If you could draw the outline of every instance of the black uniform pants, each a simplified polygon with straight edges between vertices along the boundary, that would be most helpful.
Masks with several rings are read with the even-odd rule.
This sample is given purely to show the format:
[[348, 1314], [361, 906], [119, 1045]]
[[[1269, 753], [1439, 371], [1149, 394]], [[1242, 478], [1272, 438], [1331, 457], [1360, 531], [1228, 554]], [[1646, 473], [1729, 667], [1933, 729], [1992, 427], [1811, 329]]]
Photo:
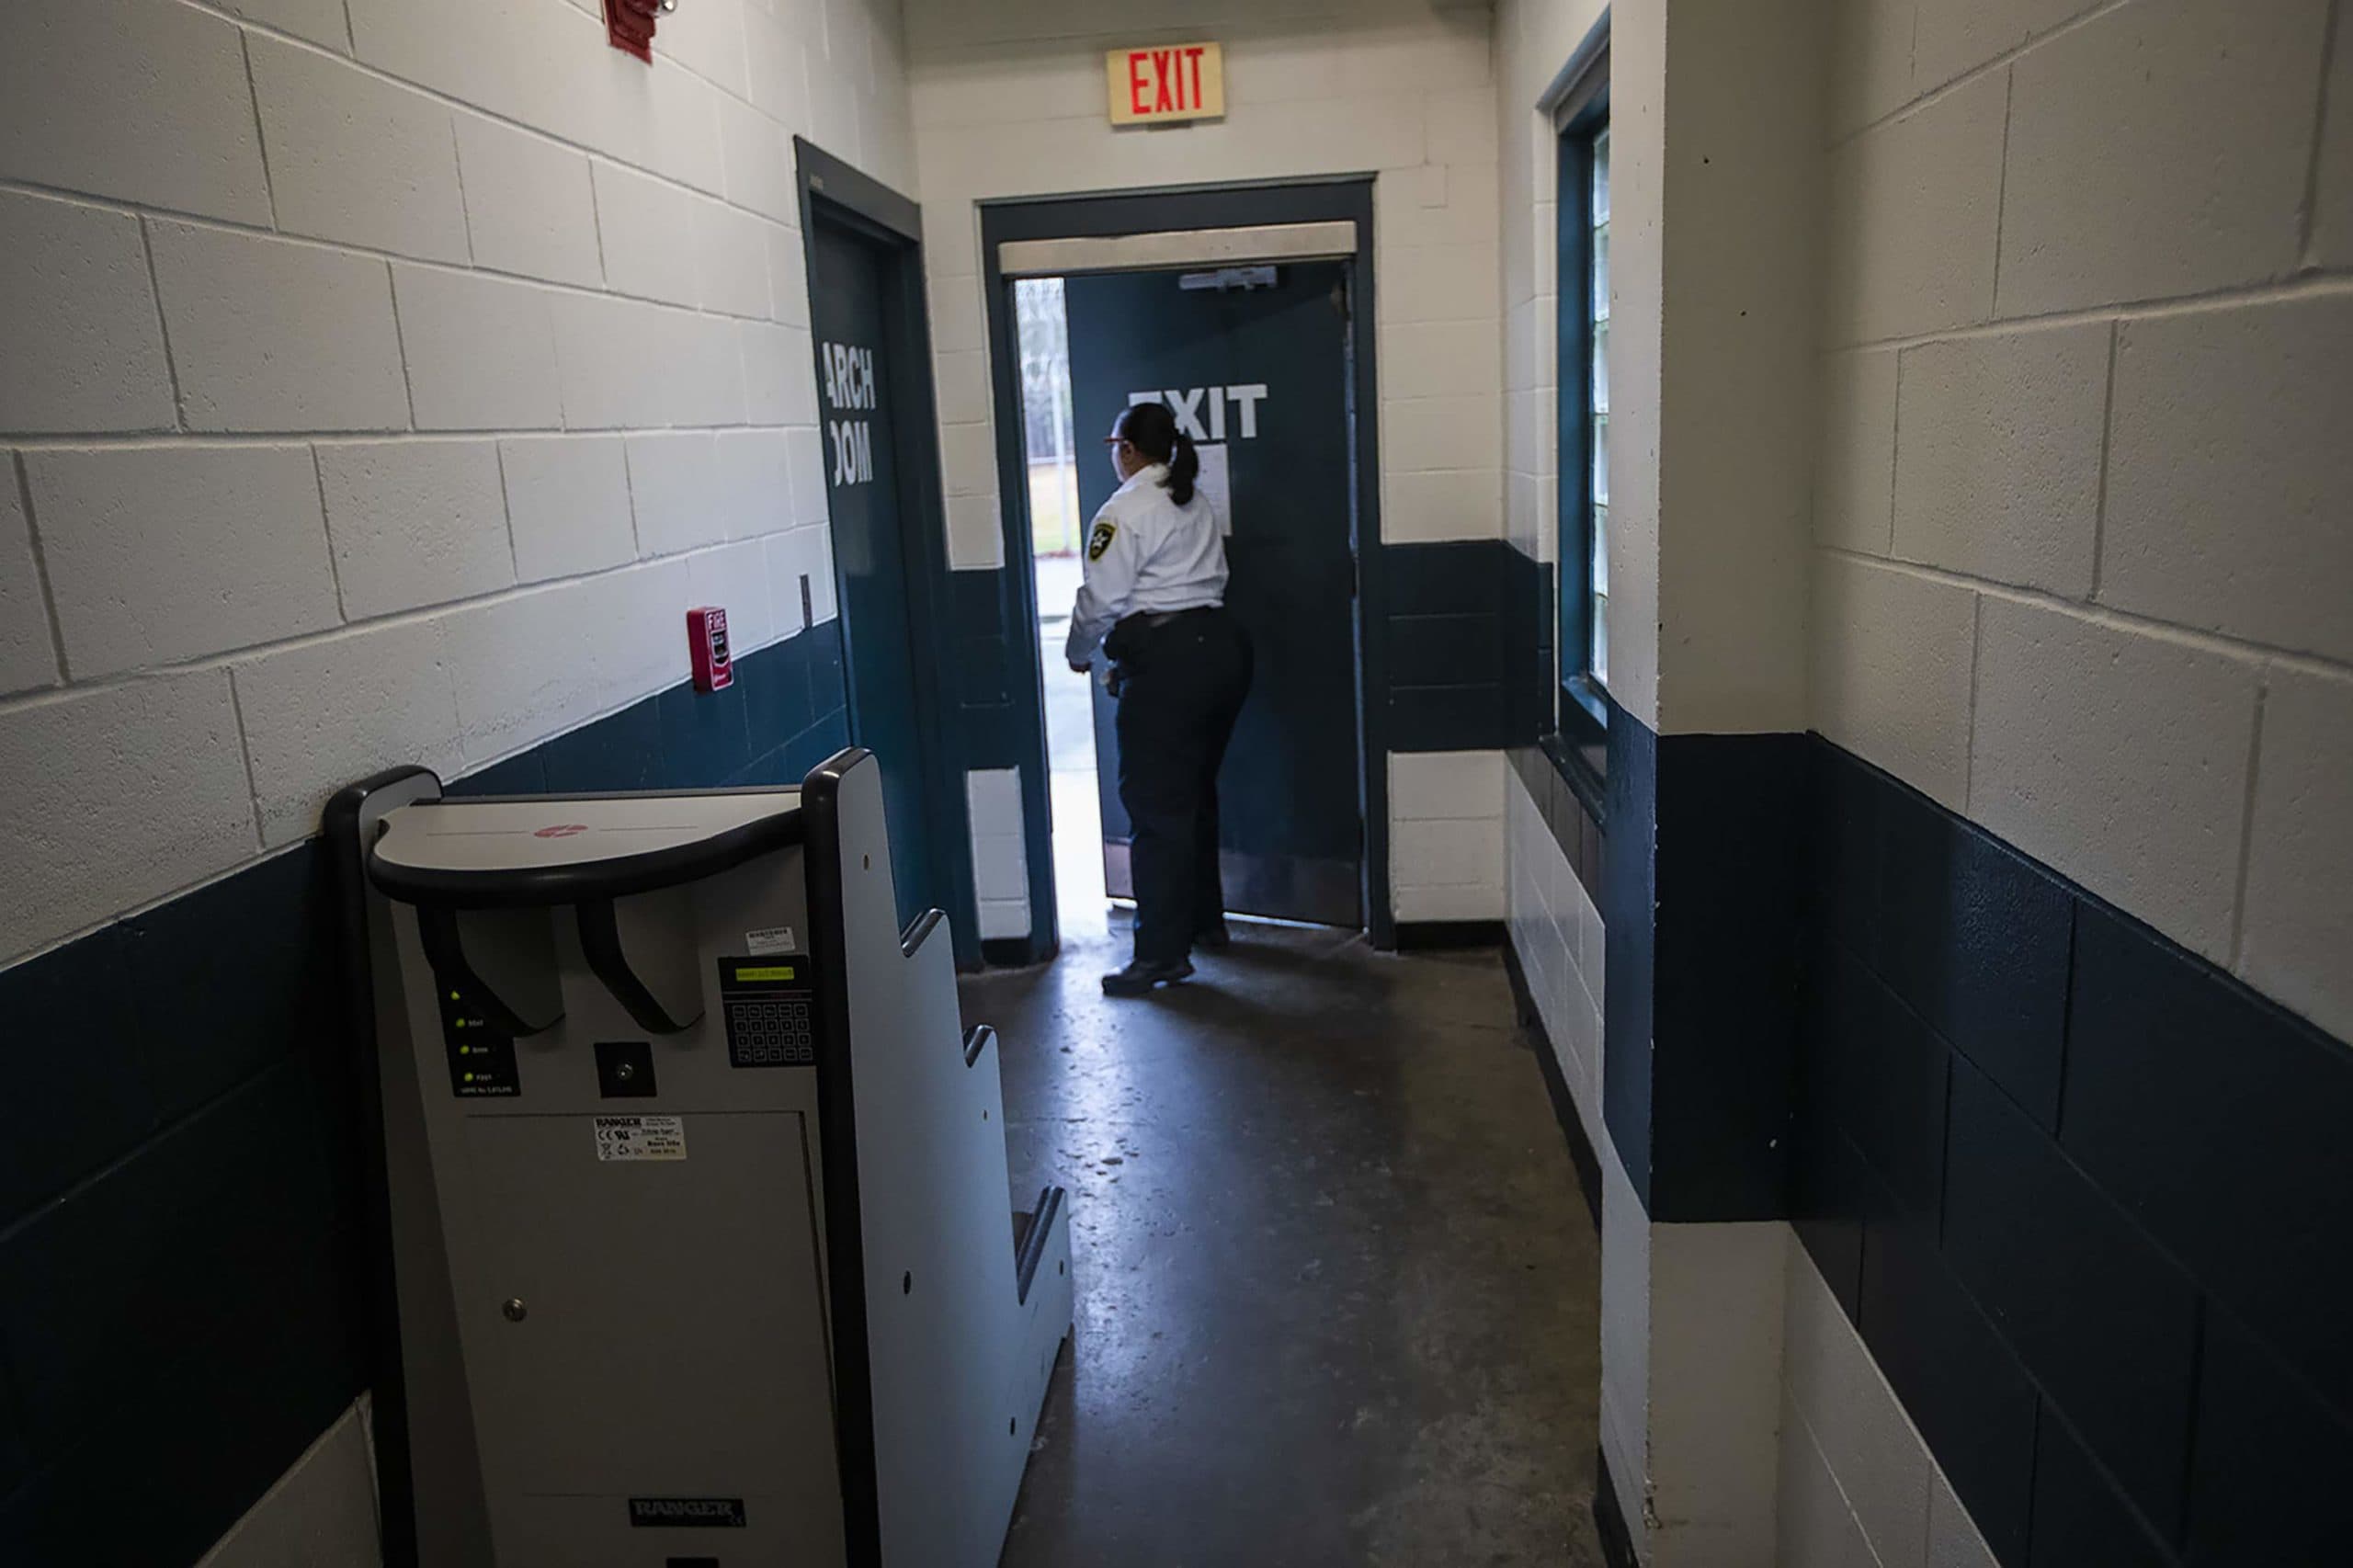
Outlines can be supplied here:
[[1132, 824], [1131, 864], [1137, 907], [1134, 957], [1151, 963], [1185, 960], [1196, 937], [1221, 925], [1225, 908], [1219, 863], [1217, 775], [1251, 681], [1252, 650], [1245, 631], [1223, 608], [1202, 608], [1160, 619], [1139, 615], [1120, 623], [1106, 644], [1121, 677], [1115, 725], [1120, 747], [1119, 792]]

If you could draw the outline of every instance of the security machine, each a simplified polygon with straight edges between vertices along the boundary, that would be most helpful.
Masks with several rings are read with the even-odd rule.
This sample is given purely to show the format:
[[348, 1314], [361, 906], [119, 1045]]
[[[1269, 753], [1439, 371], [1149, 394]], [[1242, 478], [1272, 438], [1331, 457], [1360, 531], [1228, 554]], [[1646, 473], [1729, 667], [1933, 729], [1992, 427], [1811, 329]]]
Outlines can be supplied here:
[[879, 765], [854, 748], [820, 766], [799, 789], [446, 800], [430, 772], [400, 769], [344, 790], [329, 813], [343, 849], [372, 1061], [360, 1077], [380, 1140], [375, 1205], [382, 1234], [376, 1416], [389, 1562], [443, 1568], [777, 1568], [820, 1564], [981, 1568], [997, 1562], [1047, 1383], [1074, 1316], [1066, 1208], [1058, 1187], [1011, 1212], [998, 1064], [988, 1028], [961, 1029], [949, 944], [938, 911], [898, 929]]

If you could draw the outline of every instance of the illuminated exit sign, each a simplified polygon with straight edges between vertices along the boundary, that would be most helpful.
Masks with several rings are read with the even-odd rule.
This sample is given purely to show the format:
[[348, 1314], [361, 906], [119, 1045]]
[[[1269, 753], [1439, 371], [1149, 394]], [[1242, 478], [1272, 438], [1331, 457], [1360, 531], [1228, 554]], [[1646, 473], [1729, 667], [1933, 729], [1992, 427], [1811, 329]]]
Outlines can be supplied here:
[[1113, 125], [1186, 121], [1222, 117], [1224, 112], [1222, 48], [1215, 42], [1113, 50], [1106, 55], [1109, 114]]

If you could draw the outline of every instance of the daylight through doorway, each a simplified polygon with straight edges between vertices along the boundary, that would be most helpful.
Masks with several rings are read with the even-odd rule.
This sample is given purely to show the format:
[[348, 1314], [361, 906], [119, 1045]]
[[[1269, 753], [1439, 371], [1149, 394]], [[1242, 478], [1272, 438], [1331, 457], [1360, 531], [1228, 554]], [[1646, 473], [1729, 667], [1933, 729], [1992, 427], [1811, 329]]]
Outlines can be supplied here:
[[1079, 514], [1076, 435], [1073, 428], [1066, 319], [1062, 278], [1018, 279], [1014, 285], [1028, 491], [1051, 791], [1057, 903], [1065, 942], [1108, 936], [1108, 927], [1090, 686], [1092, 678], [1071, 673], [1063, 653], [1071, 611], [1084, 572], [1079, 549], [1086, 521]]

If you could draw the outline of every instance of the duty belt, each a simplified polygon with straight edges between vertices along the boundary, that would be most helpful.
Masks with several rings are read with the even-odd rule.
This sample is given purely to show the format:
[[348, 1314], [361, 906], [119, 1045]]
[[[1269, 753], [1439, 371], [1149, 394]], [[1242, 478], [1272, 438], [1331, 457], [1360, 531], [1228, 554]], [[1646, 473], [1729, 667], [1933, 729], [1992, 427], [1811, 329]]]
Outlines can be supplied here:
[[1139, 612], [1137, 619], [1141, 619], [1147, 627], [1155, 629], [1187, 617], [1207, 614], [1221, 608], [1219, 605], [1207, 605], [1164, 612]]

